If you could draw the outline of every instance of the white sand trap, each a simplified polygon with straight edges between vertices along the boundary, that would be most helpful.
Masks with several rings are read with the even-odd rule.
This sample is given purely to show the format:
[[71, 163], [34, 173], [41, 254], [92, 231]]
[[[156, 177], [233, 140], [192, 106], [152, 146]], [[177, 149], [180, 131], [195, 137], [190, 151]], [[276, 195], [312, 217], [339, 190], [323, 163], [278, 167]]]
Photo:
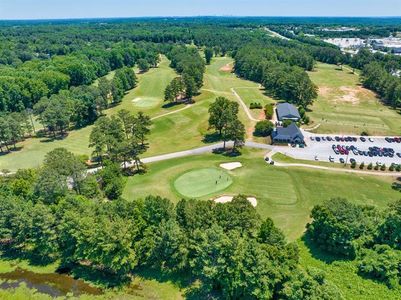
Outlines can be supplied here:
[[232, 170], [242, 167], [242, 164], [239, 162], [233, 162], [229, 163], [226, 163], [220, 164], [220, 167], [225, 169], [228, 170]]
[[[233, 200], [233, 196], [222, 196], [215, 199], [213, 200], [217, 203], [227, 203], [232, 201]], [[257, 205], [257, 199], [254, 197], [247, 197], [247, 199], [251, 204], [254, 207], [258, 206]]]
[[160, 102], [160, 99], [153, 97], [138, 97], [132, 100], [132, 101], [134, 105], [138, 107], [145, 108], [155, 106]]

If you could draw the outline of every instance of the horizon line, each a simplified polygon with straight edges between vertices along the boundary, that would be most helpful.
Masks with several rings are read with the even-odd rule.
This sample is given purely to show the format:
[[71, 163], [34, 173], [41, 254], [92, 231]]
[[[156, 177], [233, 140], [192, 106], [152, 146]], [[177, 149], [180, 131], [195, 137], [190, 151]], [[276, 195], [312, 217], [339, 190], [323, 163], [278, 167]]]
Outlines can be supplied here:
[[155, 19], [166, 18], [170, 19], [179, 18], [185, 19], [186, 18], [349, 18], [354, 19], [359, 18], [378, 19], [401, 18], [401, 15], [387, 16], [368, 16], [370, 15], [362, 16], [345, 16], [338, 15], [334, 16], [326, 15], [290, 15], [286, 16], [272, 15], [262, 15], [258, 16], [248, 15], [200, 15], [166, 16], [161, 15], [157, 16], [124, 16], [92, 17], [72, 17], [50, 18], [36, 18], [6, 19], [0, 19], [0, 22], [9, 21], [57, 21], [80, 20], [105, 20], [128, 19]]

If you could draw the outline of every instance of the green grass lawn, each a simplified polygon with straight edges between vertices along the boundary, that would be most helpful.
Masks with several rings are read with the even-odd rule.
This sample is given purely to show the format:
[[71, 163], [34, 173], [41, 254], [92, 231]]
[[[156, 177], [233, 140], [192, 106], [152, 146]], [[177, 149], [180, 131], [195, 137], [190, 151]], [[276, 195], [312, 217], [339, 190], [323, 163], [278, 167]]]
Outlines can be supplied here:
[[180, 176], [174, 181], [173, 185], [176, 191], [181, 195], [188, 198], [194, 198], [203, 197], [224, 190], [228, 187], [233, 183], [231, 176], [227, 174], [224, 170], [215, 168], [201, 168], [188, 171]]
[[325, 200], [335, 197], [345, 197], [357, 204], [370, 204], [384, 207], [390, 202], [401, 198], [400, 193], [391, 189], [391, 178], [380, 178], [367, 175], [341, 173], [300, 168], [285, 168], [271, 166], [263, 162], [264, 151], [243, 149], [243, 156], [232, 158], [215, 154], [209, 154], [176, 159], [149, 164], [147, 174], [135, 176], [128, 179], [123, 196], [128, 199], [133, 199], [151, 194], [163, 196], [177, 202], [182, 196], [174, 187], [175, 180], [193, 169], [219, 168], [220, 163], [240, 161], [244, 167], [228, 172], [234, 182], [224, 190], [214, 191], [198, 198], [205, 200], [224, 194], [230, 194], [235, 195], [241, 193], [247, 196], [253, 196], [257, 198], [258, 204], [256, 209], [264, 217], [270, 216], [285, 233], [289, 239], [293, 240], [301, 236], [309, 219], [309, 213], [313, 206]]
[[401, 130], [401, 117], [400, 113], [382, 104], [374, 93], [360, 86], [359, 76], [351, 73], [348, 69], [338, 70], [336, 66], [326, 64], [318, 63], [315, 71], [309, 73], [312, 80], [319, 88], [319, 95], [308, 114], [313, 122], [312, 126], [318, 124], [322, 124], [315, 132], [322, 133], [339, 133], [360, 134], [363, 130], [372, 135], [400, 134]]

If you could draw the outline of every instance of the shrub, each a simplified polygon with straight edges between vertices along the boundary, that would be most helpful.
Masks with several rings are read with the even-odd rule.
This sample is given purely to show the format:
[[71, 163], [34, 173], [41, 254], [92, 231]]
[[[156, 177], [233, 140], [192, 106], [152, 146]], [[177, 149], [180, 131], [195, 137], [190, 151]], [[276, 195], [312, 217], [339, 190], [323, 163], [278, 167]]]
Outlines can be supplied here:
[[299, 113], [302, 119], [304, 117], [306, 112], [304, 108], [302, 107], [299, 108]]
[[394, 171], [395, 167], [395, 165], [396, 164], [392, 163], [389, 168], [389, 171]]
[[364, 169], [364, 162], [362, 162], [359, 167], [359, 169], [362, 169], [360, 170]]
[[372, 163], [370, 163], [367, 168], [368, 170], [372, 170], [373, 166]]
[[351, 168], [355, 169], [356, 167], [356, 163], [354, 160], [351, 164]]
[[305, 115], [305, 116], [302, 117], [302, 120], [304, 124], [309, 124], [310, 120], [310, 118], [309, 117]]
[[251, 103], [250, 105], [250, 109], [261, 109], [262, 107], [263, 106], [259, 103]]
[[362, 258], [359, 262], [358, 268], [360, 273], [377, 280], [386, 283], [389, 288], [394, 288], [399, 286], [399, 280], [401, 257], [401, 252], [393, 249], [387, 245], [375, 245], [373, 249], [364, 249], [361, 254]]
[[283, 127], [287, 127], [292, 124], [290, 123], [293, 123], [293, 121], [289, 120], [284, 120], [283, 123]]
[[374, 170], [379, 170], [379, 165], [376, 164], [374, 168]]
[[272, 132], [274, 127], [272, 123], [268, 120], [258, 121], [255, 127], [254, 135], [257, 136], [267, 137], [267, 136], [271, 135]]
[[395, 168], [396, 171], [399, 172], [401, 171], [401, 164], [398, 164]]
[[386, 165], [384, 164], [382, 165], [381, 165], [380, 169], [381, 171], [385, 171], [386, 169]]
[[274, 105], [272, 104], [268, 104], [264, 107], [266, 118], [267, 119], [272, 119], [274, 112]]
[[369, 133], [366, 131], [362, 131], [360, 135], [363, 136], [369, 136]]

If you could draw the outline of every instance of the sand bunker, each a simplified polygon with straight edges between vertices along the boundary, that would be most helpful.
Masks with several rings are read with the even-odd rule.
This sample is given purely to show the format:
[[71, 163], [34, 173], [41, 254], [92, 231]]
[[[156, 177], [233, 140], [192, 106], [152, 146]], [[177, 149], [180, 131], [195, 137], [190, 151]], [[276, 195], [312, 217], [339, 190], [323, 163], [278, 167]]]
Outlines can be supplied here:
[[[213, 200], [217, 203], [227, 203], [232, 201], [233, 200], [233, 196], [222, 196], [215, 199]], [[251, 204], [254, 207], [258, 206], [257, 205], [257, 199], [254, 197], [247, 197], [247, 199]]]
[[156, 106], [160, 101], [160, 99], [159, 98], [151, 97], [138, 97], [132, 100], [132, 101], [135, 106], [142, 108], [146, 108]]
[[228, 64], [220, 68], [220, 71], [227, 72], [232, 72], [233, 70], [233, 64], [231, 63]]
[[239, 162], [233, 162], [229, 163], [226, 163], [220, 164], [220, 167], [225, 169], [228, 170], [232, 170], [242, 167], [242, 164]]

